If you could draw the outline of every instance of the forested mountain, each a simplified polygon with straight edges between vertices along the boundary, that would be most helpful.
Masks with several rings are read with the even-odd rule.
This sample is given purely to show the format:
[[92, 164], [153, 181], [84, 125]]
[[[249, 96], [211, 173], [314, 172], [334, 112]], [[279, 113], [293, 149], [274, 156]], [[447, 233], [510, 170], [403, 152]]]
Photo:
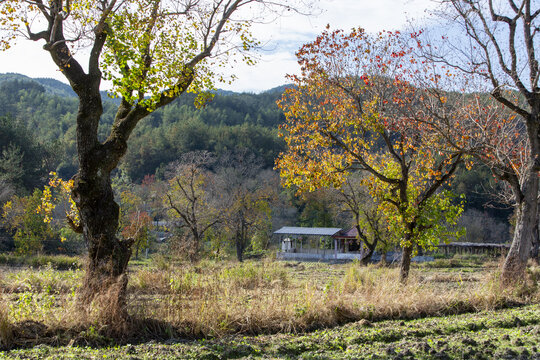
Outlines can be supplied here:
[[[198, 109], [194, 106], [194, 94], [185, 94], [165, 108], [155, 112], [142, 121], [131, 137], [127, 153], [121, 165], [133, 181], [138, 181], [148, 174], [153, 174], [163, 165], [178, 158], [180, 154], [188, 151], [205, 149], [219, 154], [233, 148], [245, 148], [262, 158], [266, 167], [272, 167], [274, 159], [283, 148], [283, 142], [277, 138], [277, 127], [285, 118], [274, 102], [280, 97], [282, 88], [277, 88], [261, 94], [235, 93], [224, 91], [217, 91], [214, 97], [204, 108]], [[57, 170], [64, 177], [70, 177], [76, 172], [75, 127], [75, 119], [78, 101], [70, 87], [54, 79], [33, 79], [17, 74], [1, 74], [0, 79], [0, 116], [11, 116], [12, 122], [33, 132], [36, 141], [42, 144], [59, 144]], [[113, 100], [104, 95], [110, 101], [105, 101], [104, 111], [100, 132], [103, 139], [113, 121], [116, 107]]]
[[[262, 161], [265, 168], [272, 168], [276, 157], [284, 148], [284, 143], [277, 135], [277, 126], [284, 121], [284, 115], [275, 103], [286, 87], [282, 86], [260, 94], [238, 93], [227, 91], [216, 91], [213, 99], [200, 109], [194, 107], [194, 94], [185, 94], [168, 106], [153, 113], [142, 121], [136, 128], [129, 141], [128, 151], [119, 167], [133, 182], [140, 183], [144, 176], [154, 174], [161, 179], [167, 164], [180, 158], [182, 154], [195, 150], [208, 150], [219, 156], [231, 150], [246, 149]], [[62, 178], [70, 178], [77, 170], [75, 134], [75, 119], [78, 101], [69, 86], [53, 79], [33, 79], [17, 74], [0, 74], [0, 170], [8, 182], [27, 193], [31, 192], [32, 188], [43, 184], [49, 171], [56, 170]], [[501, 228], [500, 224], [507, 224], [510, 211], [499, 209], [503, 206], [493, 201], [490, 195], [491, 177], [489, 169], [476, 166], [473, 171], [459, 170], [452, 186], [455, 193], [466, 193], [468, 217], [463, 218], [468, 228], [480, 228], [485, 241], [490, 241], [495, 234], [503, 232], [506, 239], [509, 228]], [[103, 139], [113, 121], [116, 108], [115, 100], [103, 93], [105, 100], [100, 133]], [[321, 208], [303, 222], [305, 226], [313, 225], [326, 226], [317, 220], [326, 210]], [[495, 207], [486, 207], [486, 203], [493, 203]]]

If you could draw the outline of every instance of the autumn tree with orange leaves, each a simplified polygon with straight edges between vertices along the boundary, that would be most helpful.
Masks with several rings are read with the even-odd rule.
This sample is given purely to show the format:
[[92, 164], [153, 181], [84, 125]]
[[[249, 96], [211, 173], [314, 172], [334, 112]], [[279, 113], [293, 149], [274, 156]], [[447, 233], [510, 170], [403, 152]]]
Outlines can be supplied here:
[[[530, 178], [533, 165], [531, 161], [531, 143], [528, 138], [525, 119], [491, 98], [487, 92], [461, 95], [459, 103], [459, 116], [449, 117], [432, 124], [434, 130], [440, 133], [454, 149], [465, 151], [477, 161], [488, 167], [495, 178], [501, 181], [503, 191], [493, 195], [500, 202], [513, 206], [518, 224], [516, 224], [518, 231], [514, 233], [514, 244], [519, 241], [520, 236], [527, 236], [527, 244], [522, 244], [520, 253], [508, 255], [503, 268], [503, 281], [512, 283], [521, 277], [514, 276], [525, 268], [526, 261], [530, 256], [531, 244], [538, 246], [537, 230], [538, 222], [534, 212], [527, 227], [528, 236], [522, 232], [526, 230], [520, 222], [530, 209], [531, 203], [537, 201], [536, 196], [526, 196], [524, 192], [527, 184], [537, 180]], [[517, 96], [508, 92], [505, 96], [509, 98]]]
[[[480, 105], [478, 115], [486, 116], [484, 129], [479, 129], [480, 135], [492, 133], [508, 145], [502, 145], [496, 141], [486, 143], [486, 149], [494, 149], [494, 145], [499, 148], [488, 161], [496, 176], [506, 181], [512, 190], [516, 221], [512, 244], [503, 267], [502, 276], [507, 283], [523, 278], [530, 254], [531, 244], [537, 239], [539, 175], [540, 164], [540, 58], [538, 49], [540, 44], [540, 2], [531, 0], [443, 0], [434, 12], [440, 21], [422, 36], [425, 42], [431, 43], [432, 47], [424, 47], [423, 57], [435, 63], [452, 68], [462, 76], [474, 77], [483, 84], [506, 114], [513, 114], [504, 122], [516, 122], [515, 125], [501, 125], [494, 118], [499, 110], [486, 110]], [[514, 138], [515, 131], [505, 131], [517, 126], [523, 140], [507, 141], [507, 134]], [[528, 143], [519, 154], [513, 152], [514, 147], [520, 149], [522, 143]], [[521, 166], [515, 167], [516, 160]]]
[[[362, 170], [368, 174], [365, 183], [387, 218], [389, 228], [400, 240], [403, 251], [400, 273], [400, 281], [407, 281], [411, 257], [418, 247], [433, 248], [442, 239], [456, 238], [460, 233], [452, 229], [463, 209], [462, 203], [443, 187], [451, 178], [458, 166], [465, 158], [465, 152], [451, 147], [432, 127], [432, 121], [426, 121], [431, 111], [418, 111], [424, 106], [436, 106], [443, 110], [440, 116], [454, 116], [445, 96], [434, 100], [431, 93], [415, 87], [410, 81], [421, 68], [412, 55], [413, 46], [408, 45], [409, 41], [400, 33], [383, 32], [371, 36], [361, 29], [353, 29], [349, 34], [339, 31], [325, 31], [314, 42], [304, 45], [297, 54], [302, 70], [301, 76], [291, 76], [295, 86], [287, 90], [278, 105], [285, 111], [287, 122], [280, 128], [289, 149], [279, 157], [276, 164], [286, 186], [296, 186], [302, 191], [312, 191], [317, 188], [329, 186], [340, 187], [351, 171]], [[431, 77], [430, 69], [426, 67], [424, 76]]]

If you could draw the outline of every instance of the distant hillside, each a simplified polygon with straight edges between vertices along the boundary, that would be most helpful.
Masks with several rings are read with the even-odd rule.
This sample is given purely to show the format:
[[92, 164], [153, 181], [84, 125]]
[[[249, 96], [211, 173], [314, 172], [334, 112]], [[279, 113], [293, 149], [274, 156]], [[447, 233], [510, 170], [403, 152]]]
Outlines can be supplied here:
[[293, 84], [285, 84], [280, 86], [272, 88], [263, 92], [263, 93], [270, 94], [277, 94], [281, 95], [287, 88], [295, 87], [294, 86]]
[[[168, 164], [179, 159], [182, 154], [196, 150], [209, 150], [218, 156], [237, 149], [247, 150], [260, 159], [266, 168], [272, 168], [279, 153], [285, 149], [285, 142], [277, 136], [277, 127], [286, 120], [282, 112], [275, 103], [289, 85], [282, 85], [259, 94], [216, 91], [214, 98], [204, 107], [198, 110], [194, 105], [195, 94], [185, 93], [167, 106], [149, 115], [138, 124], [129, 140], [128, 150], [118, 167], [134, 181], [141, 181], [145, 175], [155, 174], [159, 177], [163, 175]], [[78, 101], [68, 85], [53, 79], [34, 79], [18, 74], [0, 74], [0, 125], [4, 124], [4, 129], [0, 128], [0, 154], [14, 143], [24, 155], [25, 171], [32, 176], [20, 182], [31, 191], [30, 185], [43, 174], [55, 169], [63, 178], [69, 178], [77, 171], [78, 165], [76, 150], [76, 118]], [[508, 212], [485, 209], [486, 197], [480, 190], [488, 187], [489, 173], [476, 167], [474, 171], [459, 170], [453, 187], [459, 193], [467, 193], [468, 206], [484, 212], [488, 211], [500, 219], [508, 218]], [[105, 139], [112, 124], [117, 108], [113, 101], [105, 101], [99, 132], [100, 139]], [[41, 158], [35, 154], [48, 155]]]
[[[285, 120], [283, 114], [276, 104], [281, 94], [276, 88], [260, 94], [240, 93], [220, 90], [216, 91], [213, 99], [199, 110], [194, 105], [195, 94], [188, 93], [184, 94], [168, 106], [153, 113], [141, 121], [130, 138], [128, 151], [121, 166], [133, 180], [139, 180], [147, 174], [154, 174], [157, 169], [163, 169], [166, 164], [177, 159], [183, 152], [195, 150], [207, 150], [218, 153], [222, 153], [238, 148], [246, 148], [262, 159], [267, 167], [272, 167], [276, 156], [284, 147], [283, 141], [277, 137], [277, 126]], [[11, 116], [15, 122], [27, 128], [29, 132], [34, 132], [33, 137], [41, 143], [56, 143], [61, 154], [57, 154], [61, 160], [57, 170], [65, 177], [72, 176], [77, 167], [75, 136], [75, 120], [77, 112], [78, 101], [70, 87], [62, 82], [52, 79], [34, 79], [18, 74], [0, 74], [0, 116]], [[115, 102], [103, 93], [105, 99], [104, 110], [99, 129], [100, 138], [105, 139], [112, 124], [117, 108]], [[6, 144], [0, 144], [1, 149]]]
[[[48, 93], [64, 97], [76, 97], [76, 94], [69, 85], [55, 79], [49, 78], [33, 78], [17, 73], [0, 73], [0, 83], [14, 80], [36, 82], [43, 86]], [[286, 84], [261, 92], [261, 94], [282, 94], [286, 88], [293, 85]], [[213, 93], [220, 96], [226, 96], [244, 94], [255, 95], [250, 93], [230, 91], [231, 90], [216, 89]], [[102, 96], [105, 100], [116, 101], [108, 96], [106, 91], [102, 91]]]
[[31, 78], [24, 75], [12, 73], [5, 74], [0, 74], [0, 83], [8, 81], [34, 82], [38, 83], [44, 87], [45, 91], [51, 94], [60, 96], [65, 97], [74, 97], [77, 95], [73, 91], [70, 86], [57, 80], [50, 78]]
[[70, 97], [76, 97], [76, 93], [72, 90], [70, 86], [57, 80], [50, 78], [37, 78], [33, 80], [35, 80], [46, 88], [46, 90], [50, 92], [55, 95]]

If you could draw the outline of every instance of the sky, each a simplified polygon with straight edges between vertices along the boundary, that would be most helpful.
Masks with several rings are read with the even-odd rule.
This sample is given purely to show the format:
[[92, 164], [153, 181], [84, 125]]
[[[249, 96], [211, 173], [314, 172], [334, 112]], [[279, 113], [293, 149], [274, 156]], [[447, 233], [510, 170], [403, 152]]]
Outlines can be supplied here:
[[[312, 41], [323, 31], [328, 23], [332, 29], [343, 29], [348, 30], [354, 27], [361, 27], [370, 32], [376, 32], [382, 30], [398, 30], [406, 26], [408, 20], [421, 18], [426, 15], [425, 11], [433, 6], [432, 0], [320, 0], [315, 14], [309, 16], [294, 14], [280, 18], [270, 24], [256, 24], [252, 31], [264, 46], [258, 53], [258, 62], [256, 66], [235, 65], [234, 70], [237, 80], [230, 85], [218, 84], [217, 88], [241, 92], [261, 92], [287, 83], [286, 75], [299, 73], [299, 67], [296, 61], [295, 52], [305, 43]], [[17, 44], [7, 51], [0, 53], [0, 72], [5, 73], [11, 72], [24, 74], [30, 77], [47, 77], [66, 82], [40, 44], [20, 39]]]

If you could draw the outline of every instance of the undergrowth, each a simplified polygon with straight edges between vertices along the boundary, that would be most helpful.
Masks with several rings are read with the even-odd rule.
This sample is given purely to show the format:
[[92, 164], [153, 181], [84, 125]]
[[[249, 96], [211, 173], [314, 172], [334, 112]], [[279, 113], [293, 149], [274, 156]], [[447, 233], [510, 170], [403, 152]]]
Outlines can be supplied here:
[[21, 256], [15, 254], [5, 253], [0, 253], [0, 265], [15, 266], [28, 266], [36, 268], [45, 266], [49, 266], [55, 269], [60, 270], [79, 269], [83, 267], [83, 262], [80, 257], [63, 255], [43, 255]]
[[357, 264], [335, 265], [311, 263], [289, 263], [264, 260], [240, 263], [203, 261], [197, 264], [153, 265], [136, 266], [130, 269], [127, 305], [127, 322], [106, 320], [114, 317], [108, 299], [97, 300], [83, 311], [77, 307], [77, 289], [82, 277], [82, 270], [56, 271], [50, 266], [40, 270], [28, 269], [4, 273], [0, 283], [4, 291], [4, 315], [0, 314], [0, 327], [3, 322], [16, 331], [30, 323], [39, 323], [43, 328], [40, 333], [56, 334], [51, 337], [62, 343], [60, 333], [69, 333], [71, 337], [83, 341], [104, 343], [109, 335], [121, 333], [126, 337], [153, 338], [188, 337], [192, 338], [223, 337], [234, 333], [245, 335], [302, 332], [331, 327], [359, 320], [409, 319], [497, 309], [519, 304], [538, 303], [540, 294], [537, 284], [540, 272], [536, 267], [529, 270], [528, 280], [513, 288], [504, 288], [500, 285], [499, 272], [491, 267], [486, 271], [477, 268], [474, 272], [441, 272], [438, 268], [414, 272], [405, 286], [398, 282], [398, 269]]

